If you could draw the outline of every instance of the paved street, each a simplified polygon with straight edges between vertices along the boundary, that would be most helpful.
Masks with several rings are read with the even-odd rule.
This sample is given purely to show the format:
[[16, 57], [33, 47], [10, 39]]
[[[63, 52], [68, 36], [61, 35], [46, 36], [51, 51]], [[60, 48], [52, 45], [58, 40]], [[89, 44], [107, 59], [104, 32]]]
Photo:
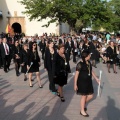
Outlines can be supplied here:
[[[74, 77], [71, 73], [69, 76], [68, 83], [64, 88], [64, 92], [66, 101], [63, 104], [58, 97], [52, 94], [51, 93], [48, 88], [49, 84], [47, 74], [44, 70], [43, 65], [43, 60], [42, 62], [42, 66], [40, 67], [41, 79], [43, 85], [44, 85], [42, 89], [39, 88], [38, 85], [35, 75], [33, 77], [34, 81], [33, 82], [34, 87], [30, 89], [28, 79], [27, 81], [23, 81], [23, 74], [22, 74], [18, 77], [16, 77], [13, 62], [10, 68], [11, 69], [8, 73], [4, 73], [0, 68], [0, 120], [120, 120], [120, 71], [119, 69], [117, 70], [118, 74], [114, 74], [112, 68], [111, 69], [111, 74], [107, 72], [107, 70], [106, 65], [101, 63], [97, 64], [97, 68], [93, 69], [96, 73], [98, 77], [99, 75], [99, 70], [102, 70], [102, 81], [100, 97], [97, 97], [97, 88], [98, 86], [95, 80], [93, 80], [95, 95], [94, 93], [94, 98], [87, 107], [89, 111], [87, 111], [90, 116], [89, 118], [85, 118], [83, 117], [79, 114], [80, 110], [79, 104], [80, 102], [80, 96], [76, 95], [73, 89], [73, 79]], [[75, 66], [76, 66], [71, 59], [70, 63], [72, 72], [75, 72]]]

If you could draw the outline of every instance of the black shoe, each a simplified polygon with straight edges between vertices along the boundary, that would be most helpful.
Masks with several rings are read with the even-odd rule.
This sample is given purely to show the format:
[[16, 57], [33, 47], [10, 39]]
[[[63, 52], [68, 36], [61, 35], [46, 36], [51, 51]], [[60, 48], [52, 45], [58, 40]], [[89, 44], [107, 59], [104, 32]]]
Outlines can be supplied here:
[[95, 66], [93, 67], [97, 68], [97, 66]]
[[118, 74], [116, 73], [118, 72], [114, 71], [115, 74]]
[[42, 84], [40, 87], [39, 85], [39, 88], [43, 88]]
[[8, 73], [8, 71], [6, 70], [3, 71], [6, 73]]
[[17, 73], [16, 76], [20, 76], [20, 73]]
[[11, 68], [8, 68], [8, 72], [10, 69]]
[[27, 81], [27, 78], [24, 78], [24, 81]]
[[31, 79], [31, 81], [34, 81], [34, 79]]
[[110, 70], [108, 70], [108, 73], [110, 73]]
[[30, 87], [33, 87], [33, 85], [30, 85]]
[[65, 101], [64, 97], [59, 97], [61, 98], [61, 102], [65, 102]]
[[60, 97], [60, 93], [58, 92], [57, 91], [57, 96]]
[[106, 64], [104, 60], [103, 64]]
[[89, 117], [89, 116], [86, 112], [86, 115], [84, 115], [80, 112], [81, 115], [85, 117]]

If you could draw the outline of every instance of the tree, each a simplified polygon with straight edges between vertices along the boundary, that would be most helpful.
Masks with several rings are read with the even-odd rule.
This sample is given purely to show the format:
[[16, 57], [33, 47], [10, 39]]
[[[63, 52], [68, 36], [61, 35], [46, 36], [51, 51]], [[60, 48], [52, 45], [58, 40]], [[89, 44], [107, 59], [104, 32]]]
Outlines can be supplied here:
[[109, 1], [108, 5], [110, 10], [111, 10], [113, 14], [112, 14], [111, 18], [111, 22], [112, 30], [116, 32], [120, 30], [120, 1], [118, 0], [113, 0]]
[[[36, 19], [39, 21], [43, 20], [44, 19], [50, 18], [50, 19], [44, 26], [48, 27], [50, 24], [51, 23], [58, 22], [58, 24], [64, 22], [64, 23], [67, 22], [70, 26], [72, 29], [76, 29], [81, 32], [82, 28], [87, 28], [85, 27], [91, 26], [96, 29], [98, 29], [102, 27], [105, 28], [110, 28], [111, 16], [111, 14], [114, 14], [107, 7], [107, 2], [102, 0], [22, 0], [21, 3], [21, 4], [25, 5], [26, 12], [25, 10], [24, 13], [28, 15], [30, 20]], [[78, 24], [79, 21], [82, 24]]]

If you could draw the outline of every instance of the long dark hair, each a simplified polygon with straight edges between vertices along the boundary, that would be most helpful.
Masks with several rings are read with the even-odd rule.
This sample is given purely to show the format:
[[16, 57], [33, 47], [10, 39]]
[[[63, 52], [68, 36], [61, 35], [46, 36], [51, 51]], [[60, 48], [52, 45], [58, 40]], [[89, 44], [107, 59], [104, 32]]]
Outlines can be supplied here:
[[37, 52], [37, 43], [36, 42], [32, 42], [32, 51], [33, 49], [33, 44], [36, 44], [36, 49], [35, 49]]
[[85, 62], [85, 58], [91, 53], [87, 50], [84, 50], [81, 55], [83, 62]]

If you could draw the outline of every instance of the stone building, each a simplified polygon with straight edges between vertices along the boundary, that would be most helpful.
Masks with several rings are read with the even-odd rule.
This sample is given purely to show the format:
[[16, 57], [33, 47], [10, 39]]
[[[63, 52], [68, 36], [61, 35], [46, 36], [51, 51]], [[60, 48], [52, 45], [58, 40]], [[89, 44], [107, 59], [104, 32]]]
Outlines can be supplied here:
[[3, 32], [5, 32], [6, 28], [6, 26], [9, 24], [10, 25], [12, 29], [11, 30], [11, 34], [14, 34], [14, 32], [23, 33], [24, 33], [28, 36], [29, 36], [33, 35], [37, 33], [39, 35], [41, 35], [46, 32], [49, 36], [50, 33], [54, 33], [54, 34], [58, 35], [62, 33], [69, 33], [70, 30], [68, 25], [64, 23], [61, 25], [56, 26], [56, 23], [52, 23], [48, 28], [44, 27], [41, 26], [45, 24], [46, 24], [48, 20], [48, 19], [37, 22], [39, 21], [35, 20], [34, 20], [30, 22], [27, 16], [21, 12], [25, 11], [25, 10], [24, 6], [19, 3], [20, 0], [0, 0], [0, 33]]

